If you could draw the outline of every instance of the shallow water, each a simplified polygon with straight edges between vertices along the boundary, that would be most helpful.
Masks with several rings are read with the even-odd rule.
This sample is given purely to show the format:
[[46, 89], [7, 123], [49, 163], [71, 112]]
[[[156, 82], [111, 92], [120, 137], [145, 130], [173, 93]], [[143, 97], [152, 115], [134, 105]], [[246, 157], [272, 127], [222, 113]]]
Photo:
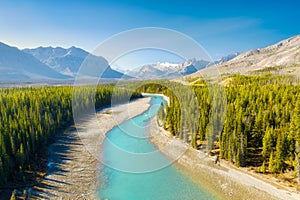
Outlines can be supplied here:
[[98, 190], [98, 196], [102, 199], [123, 200], [139, 200], [141, 199], [168, 200], [181, 199], [179, 200], [204, 199], [215, 199], [215, 197], [207, 192], [196, 184], [188, 177], [173, 166], [169, 165], [169, 160], [157, 150], [155, 146], [147, 139], [149, 132], [149, 121], [157, 112], [161, 103], [165, 103], [161, 96], [153, 96], [151, 100], [151, 106], [147, 111], [140, 115], [126, 121], [118, 127], [113, 128], [108, 134], [103, 144], [102, 157], [107, 166], [103, 165], [100, 171], [100, 186]]

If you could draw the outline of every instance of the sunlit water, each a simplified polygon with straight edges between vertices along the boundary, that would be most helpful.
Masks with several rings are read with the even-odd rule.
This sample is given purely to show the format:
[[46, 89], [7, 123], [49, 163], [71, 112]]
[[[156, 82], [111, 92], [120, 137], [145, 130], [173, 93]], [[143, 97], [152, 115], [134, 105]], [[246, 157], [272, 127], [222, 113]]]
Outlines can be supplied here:
[[[149, 152], [155, 152], [157, 149], [147, 138], [149, 131], [148, 125], [150, 120], [157, 112], [161, 103], [165, 103], [161, 96], [153, 96], [151, 100], [151, 106], [147, 111], [140, 115], [125, 122], [119, 127], [115, 127], [108, 133], [103, 145], [102, 157], [107, 164], [114, 168], [122, 169], [122, 171], [110, 168], [106, 166], [102, 166], [100, 172], [100, 186], [98, 191], [98, 195], [101, 199], [120, 200], [142, 200], [147, 199], [160, 200], [173, 200], [178, 199], [182, 200], [201, 199], [215, 199], [212, 195], [205, 191], [196, 184], [188, 177], [171, 165], [155, 171], [150, 170], [157, 167], [156, 162], [163, 165], [169, 162], [167, 158], [160, 153], [141, 162], [141, 160], [136, 160], [127, 153], [130, 152], [136, 153], [139, 155]], [[153, 171], [146, 173], [130, 173], [133, 171], [141, 172], [144, 168], [147, 171]], [[122, 153], [121, 149], [125, 150], [125, 153]]]

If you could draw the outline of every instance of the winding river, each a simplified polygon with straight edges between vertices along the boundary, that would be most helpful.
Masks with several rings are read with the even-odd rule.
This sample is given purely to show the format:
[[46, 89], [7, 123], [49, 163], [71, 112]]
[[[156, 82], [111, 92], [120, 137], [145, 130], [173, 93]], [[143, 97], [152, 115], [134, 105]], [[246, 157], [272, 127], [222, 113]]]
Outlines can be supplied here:
[[[173, 200], [178, 199], [182, 200], [203, 199], [215, 199], [215, 197], [207, 192], [195, 183], [178, 169], [172, 165], [170, 165], [154, 171], [150, 169], [157, 166], [151, 162], [152, 157], [144, 162], [138, 159], [134, 159], [131, 155], [146, 155], [157, 150], [156, 146], [148, 140], [150, 119], [158, 112], [161, 103], [166, 104], [161, 96], [156, 95], [152, 95], [150, 108], [142, 114], [126, 121], [119, 126], [114, 128], [109, 132], [103, 144], [102, 157], [107, 165], [103, 165], [100, 170], [100, 184], [98, 191], [98, 195], [101, 199], [118, 200], [144, 200], [149, 199], [160, 200]], [[160, 153], [156, 153], [154, 158], [155, 162], [161, 163], [162, 165], [169, 162], [167, 157]], [[144, 173], [134, 173], [135, 169], [138, 172], [146, 171]]]

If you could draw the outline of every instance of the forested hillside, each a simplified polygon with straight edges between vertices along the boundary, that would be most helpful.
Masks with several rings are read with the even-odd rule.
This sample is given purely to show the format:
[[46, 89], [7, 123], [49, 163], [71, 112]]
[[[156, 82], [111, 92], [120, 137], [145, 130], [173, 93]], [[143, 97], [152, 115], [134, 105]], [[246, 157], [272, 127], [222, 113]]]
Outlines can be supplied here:
[[[208, 126], [210, 117], [212, 113], [212, 99], [210, 98], [209, 91], [204, 81], [200, 80], [191, 80], [193, 88], [197, 96], [200, 116], [197, 122], [198, 124], [196, 131], [182, 122], [183, 118], [181, 115], [180, 102], [173, 92], [158, 83], [145, 85], [139, 90], [150, 92], [161, 92], [170, 97], [170, 104], [166, 109], [167, 115], [164, 121], [164, 128], [168, 130], [174, 135], [186, 140], [195, 148], [201, 149], [205, 146], [213, 145], [208, 149], [212, 152], [219, 153], [220, 157], [229, 161], [238, 166], [253, 166], [260, 172], [267, 173], [282, 173], [288, 170], [293, 170], [296, 177], [298, 159], [300, 158], [300, 84], [291, 77], [266, 75], [258, 76], [233, 75], [225, 79], [226, 84], [225, 89], [227, 101], [226, 117], [224, 121], [224, 125], [218, 135], [212, 136]], [[177, 88], [189, 100], [185, 87], [177, 83]], [[196, 111], [190, 110], [188, 116], [192, 115]], [[168, 83], [172, 85], [176, 83]], [[213, 139], [214, 142], [210, 144]]]
[[[0, 89], [0, 178], [0, 186], [5, 186], [9, 182], [13, 180], [25, 181], [24, 170], [33, 170], [32, 165], [52, 140], [59, 129], [73, 122], [72, 109], [72, 97], [73, 87], [64, 86], [62, 87], [34, 87], [18, 88]], [[114, 90], [114, 86], [98, 86], [95, 97], [90, 95], [92, 88], [83, 86], [75, 91], [87, 97], [84, 101], [78, 101], [80, 107], [84, 110], [85, 106], [92, 102], [98, 107], [110, 104], [112, 93], [116, 96], [119, 101], [126, 99], [131, 96], [133, 98], [140, 96], [138, 93], [133, 93], [125, 89]]]

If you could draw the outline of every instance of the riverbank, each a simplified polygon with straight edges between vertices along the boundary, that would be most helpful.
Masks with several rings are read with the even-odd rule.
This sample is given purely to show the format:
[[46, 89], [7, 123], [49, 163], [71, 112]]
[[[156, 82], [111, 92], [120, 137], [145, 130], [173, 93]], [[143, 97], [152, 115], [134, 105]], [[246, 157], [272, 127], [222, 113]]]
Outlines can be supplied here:
[[115, 126], [133, 117], [142, 113], [148, 109], [150, 101], [149, 97], [137, 99], [127, 104], [122, 104], [107, 108], [104, 108], [98, 111], [95, 116], [87, 116], [76, 126], [71, 126], [62, 133], [56, 136], [56, 140], [49, 148], [49, 172], [40, 183], [40, 184], [27, 190], [28, 198], [37, 199], [97, 199], [96, 194], [96, 190], [99, 183], [98, 174], [98, 165], [99, 161], [97, 158], [99, 155], [101, 148], [102, 140], [105, 134]]
[[[83, 119], [81, 124], [76, 127], [80, 130], [78, 134], [74, 127], [71, 127], [61, 134], [57, 136], [57, 141], [50, 147], [50, 171], [40, 185], [36, 186], [28, 191], [33, 199], [97, 199], [95, 192], [99, 184], [98, 171], [98, 165], [99, 161], [96, 158], [101, 150], [102, 138], [110, 129], [126, 120], [142, 113], [149, 107], [150, 98], [143, 98], [134, 101], [129, 104], [118, 105], [111, 108], [102, 109], [96, 114], [97, 120], [93, 120], [94, 116]], [[179, 139], [170, 137], [170, 133], [157, 126], [155, 117], [151, 124], [151, 141], [161, 149], [167, 144], [172, 143], [173, 146], [163, 151], [168, 156], [178, 155], [178, 149], [188, 148], [187, 150], [174, 165], [185, 174], [199, 184], [203, 188], [221, 199], [300, 199], [298, 194], [279, 189], [273, 185], [263, 181], [258, 177], [254, 177], [246, 173], [244, 168], [237, 168], [229, 165], [221, 161], [220, 166], [214, 164], [213, 159], [190, 147]]]
[[[154, 94], [157, 96], [161, 96], [162, 97], [164, 101], [166, 101], [167, 104], [170, 105], [170, 102], [169, 97], [166, 96], [162, 94]], [[142, 93], [143, 96], [149, 95], [153, 95], [153, 93]]]
[[202, 187], [219, 197], [221, 199], [264, 199], [273, 200], [271, 199], [295, 200], [300, 199], [300, 195], [295, 192], [280, 189], [273, 185], [262, 180], [264, 179], [258, 177], [259, 175], [255, 177], [245, 172], [245, 170], [231, 166], [221, 161], [220, 165], [214, 164], [214, 159], [195, 149], [189, 146], [179, 139], [171, 136], [169, 132], [163, 129], [157, 125], [157, 120], [154, 118], [151, 123], [151, 140], [160, 150], [168, 144], [172, 144], [171, 148], [165, 149], [164, 148], [163, 153], [172, 158], [176, 153], [173, 149], [179, 149], [186, 148], [186, 152], [174, 163], [175, 166], [190, 177]]

